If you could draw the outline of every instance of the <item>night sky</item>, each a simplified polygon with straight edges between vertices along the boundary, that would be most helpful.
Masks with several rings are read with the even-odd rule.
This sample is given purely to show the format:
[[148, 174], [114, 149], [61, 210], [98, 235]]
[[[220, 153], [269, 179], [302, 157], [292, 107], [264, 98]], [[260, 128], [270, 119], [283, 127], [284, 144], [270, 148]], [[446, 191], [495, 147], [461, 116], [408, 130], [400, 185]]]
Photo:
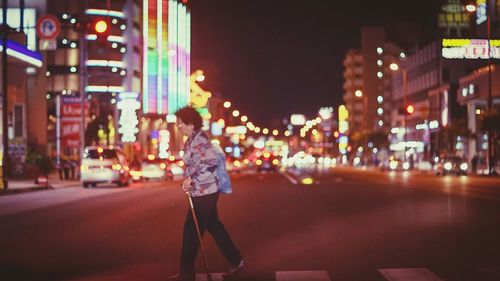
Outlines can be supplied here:
[[419, 24], [421, 35], [418, 40], [424, 44], [436, 35], [437, 15], [444, 0], [428, 0], [408, 1], [394, 0], [384, 1], [290, 0], [189, 0], [192, 19], [192, 69], [196, 69], [210, 61], [218, 68], [217, 84], [210, 84], [211, 73], [206, 73], [208, 90], [220, 92], [222, 97], [229, 100], [253, 121], [262, 126], [269, 126], [281, 119], [287, 118], [293, 113], [303, 113], [310, 117], [315, 116], [318, 109], [323, 106], [337, 106], [342, 103], [343, 62], [347, 49], [360, 47], [360, 27], [368, 25], [386, 26], [389, 30], [389, 37], [395, 37], [397, 24], [410, 22]]

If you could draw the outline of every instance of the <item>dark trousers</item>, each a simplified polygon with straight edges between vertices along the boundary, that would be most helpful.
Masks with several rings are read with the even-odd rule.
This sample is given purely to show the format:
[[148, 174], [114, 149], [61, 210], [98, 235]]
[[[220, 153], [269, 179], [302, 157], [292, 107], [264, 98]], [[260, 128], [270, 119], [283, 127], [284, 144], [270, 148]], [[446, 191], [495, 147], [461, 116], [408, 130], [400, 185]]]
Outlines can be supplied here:
[[[200, 230], [202, 237], [206, 229], [210, 233], [221, 251], [232, 267], [237, 267], [242, 259], [240, 253], [234, 244], [229, 234], [222, 223], [219, 219], [217, 209], [218, 193], [196, 197], [192, 197], [194, 207]], [[199, 241], [197, 236], [196, 229], [191, 211], [189, 208], [184, 225], [180, 272], [184, 274], [194, 274], [194, 264], [199, 248]]]

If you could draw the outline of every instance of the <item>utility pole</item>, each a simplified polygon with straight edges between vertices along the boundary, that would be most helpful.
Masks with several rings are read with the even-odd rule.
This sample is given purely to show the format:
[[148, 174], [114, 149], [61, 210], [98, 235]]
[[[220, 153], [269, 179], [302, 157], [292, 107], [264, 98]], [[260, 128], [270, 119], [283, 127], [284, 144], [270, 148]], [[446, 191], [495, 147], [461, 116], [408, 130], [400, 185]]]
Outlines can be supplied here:
[[[491, 55], [491, 20], [492, 14], [490, 5], [488, 3], [487, 10], [488, 8], [487, 21], [487, 37], [488, 45], [487, 43], [488, 51], [488, 92], [487, 109], [487, 113], [491, 116], [493, 110], [492, 101], [492, 81], [491, 74], [492, 76]], [[488, 143], [487, 148], [488, 148], [487, 152], [488, 156], [487, 158], [488, 162], [488, 174], [496, 174], [495, 165], [496, 165], [495, 160], [495, 145], [492, 128], [489, 125], [488, 130]]]
[[407, 114], [406, 109], [408, 105], [407, 98], [407, 70], [404, 68], [402, 68], [403, 82], [403, 86], [402, 84], [403, 90], [403, 108], [404, 112], [403, 116], [404, 138], [404, 148], [403, 163], [406, 163], [407, 157], [407, 149], [408, 143], [407, 145], [408, 136], [407, 138], [408, 133], [407, 118]]
[[2, 162], [2, 185], [4, 189], [8, 189], [8, 167], [9, 163], [8, 158], [8, 152], [9, 148], [8, 141], [8, 84], [7, 66], [8, 62], [7, 53], [7, 41], [8, 36], [9, 28], [7, 24], [7, 0], [2, 0], [2, 21], [2, 47], [2, 98], [2, 145], [3, 149]]
[[[87, 73], [86, 60], [87, 50], [86, 37], [87, 29], [87, 27], [79, 28], [79, 81], [79, 87], [81, 114], [81, 122], [80, 129], [81, 127], [80, 144], [80, 163], [83, 159], [83, 157], [85, 146], [85, 136], [86, 118], [85, 114], [86, 96]], [[80, 24], [86, 26], [85, 13], [87, 1], [86, 0], [82, 0], [82, 7], [80, 20]]]

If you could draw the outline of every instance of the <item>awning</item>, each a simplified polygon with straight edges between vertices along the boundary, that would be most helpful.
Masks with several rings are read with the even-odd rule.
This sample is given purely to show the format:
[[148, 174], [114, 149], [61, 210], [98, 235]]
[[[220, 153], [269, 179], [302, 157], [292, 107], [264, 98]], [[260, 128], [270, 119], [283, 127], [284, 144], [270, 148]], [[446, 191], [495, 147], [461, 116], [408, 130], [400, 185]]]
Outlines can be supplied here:
[[[41, 67], [43, 63], [43, 58], [41, 53], [32, 51], [28, 49], [23, 45], [11, 40], [7, 40], [7, 55], [18, 59], [33, 66]], [[0, 39], [0, 52], [4, 51], [3, 50], [3, 43]]]

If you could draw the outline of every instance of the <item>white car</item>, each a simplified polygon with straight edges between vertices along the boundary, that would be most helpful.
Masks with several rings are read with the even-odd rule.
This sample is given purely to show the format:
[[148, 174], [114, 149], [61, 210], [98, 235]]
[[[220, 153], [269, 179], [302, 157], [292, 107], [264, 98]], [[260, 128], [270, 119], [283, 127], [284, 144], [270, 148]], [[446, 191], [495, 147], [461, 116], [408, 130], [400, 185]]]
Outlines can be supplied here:
[[86, 147], [84, 153], [81, 166], [81, 180], [83, 187], [95, 186], [99, 183], [114, 183], [121, 187], [122, 186], [128, 186], [130, 179], [130, 171], [128, 162], [120, 148], [110, 146], [108, 147], [94, 146]]
[[165, 180], [167, 177], [167, 173], [166, 171], [167, 165], [165, 160], [155, 159], [149, 160], [151, 159], [147, 159], [142, 162], [141, 166], [142, 170], [142, 178], [145, 180]]

